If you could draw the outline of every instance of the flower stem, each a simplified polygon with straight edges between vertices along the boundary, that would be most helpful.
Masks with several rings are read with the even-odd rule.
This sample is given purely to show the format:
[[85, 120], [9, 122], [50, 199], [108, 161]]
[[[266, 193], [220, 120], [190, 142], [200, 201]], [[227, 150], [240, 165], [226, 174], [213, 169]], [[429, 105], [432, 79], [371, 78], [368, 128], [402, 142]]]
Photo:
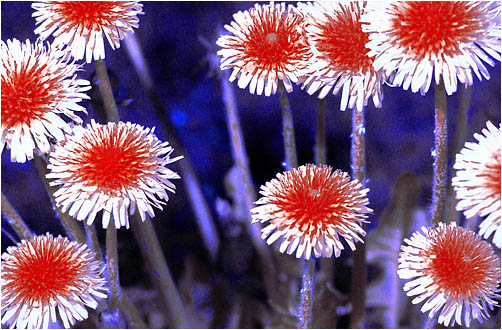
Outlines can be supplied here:
[[231, 142], [233, 161], [239, 172], [239, 176], [240, 180], [237, 181], [239, 191], [244, 197], [244, 205], [242, 205], [248, 217], [247, 222], [248, 233], [254, 246], [258, 253], [265, 283], [267, 294], [271, 301], [276, 301], [276, 283], [277, 273], [273, 257], [264, 240], [261, 239], [260, 224], [252, 224], [250, 211], [254, 206], [254, 202], [257, 198], [253, 184], [247, 156], [246, 149], [242, 132], [233, 88], [228, 80], [229, 76], [228, 71], [220, 72], [220, 80], [223, 93], [223, 102], [225, 106], [228, 132]]
[[86, 243], [91, 250], [95, 253], [95, 259], [97, 260], [101, 260], [104, 258], [103, 257], [99, 243], [97, 233], [95, 228], [94, 223], [90, 225], [84, 225], [84, 230], [86, 237]]
[[184, 179], [183, 182], [188, 195], [193, 212], [202, 237], [203, 242], [212, 260], [215, 261], [217, 257], [220, 243], [218, 234], [215, 223], [208, 205], [203, 193], [198, 179], [193, 168], [189, 155], [186, 151], [176, 133], [176, 129], [171, 122], [166, 110], [154, 86], [148, 66], [142, 53], [140, 45], [135, 35], [131, 33], [124, 40], [129, 57], [140, 79], [142, 86], [147, 93], [151, 103], [157, 114], [162, 129], [168, 137], [170, 143], [184, 158], [177, 163], [181, 169], [181, 175]]
[[435, 85], [435, 127], [434, 131], [435, 137], [435, 147], [433, 169], [433, 189], [432, 220], [432, 224], [435, 225], [444, 220], [446, 204], [447, 190], [447, 160], [448, 156], [447, 145], [447, 120], [446, 97], [444, 84], [442, 78], [440, 83]]
[[99, 88], [104, 102], [104, 106], [106, 114], [108, 121], [113, 122], [119, 122], [119, 117], [116, 102], [114, 98], [111, 85], [106, 66], [104, 60], [96, 60], [95, 63], [96, 72], [99, 82]]
[[312, 329], [312, 311], [313, 303], [315, 263], [315, 258], [311, 257], [309, 260], [305, 260], [304, 265], [302, 277], [302, 285], [300, 302], [298, 316], [298, 322], [297, 329]]
[[65, 229], [68, 235], [71, 239], [79, 242], [80, 243], [86, 243], [86, 237], [78, 222], [67, 214], [61, 211], [60, 207], [57, 207], [53, 197], [55, 192], [57, 191], [57, 187], [50, 185], [49, 180], [45, 177], [49, 173], [45, 159], [38, 155], [35, 155], [32, 161], [37, 169], [51, 201], [60, 221]]
[[[357, 242], [353, 257], [353, 263], [351, 289], [351, 294], [352, 310], [350, 322], [350, 328], [363, 328], [365, 313], [366, 291], [366, 249], [363, 243]], [[352, 114], [351, 156], [352, 178], [360, 181], [365, 187], [365, 144], [364, 139], [365, 131], [364, 110], [360, 111], [353, 109]], [[361, 226], [363, 230], [367, 229], [365, 223], [362, 223]]]
[[119, 308], [120, 306], [121, 295], [122, 295], [120, 286], [118, 266], [117, 234], [116, 229], [112, 221], [108, 226], [106, 233], [106, 252], [107, 268], [109, 281], [110, 297], [109, 295], [110, 300], [109, 301], [112, 308]]
[[1, 211], [4, 215], [9, 223], [16, 233], [20, 239], [29, 240], [33, 235], [32, 231], [29, 228], [7, 198], [2, 191], [1, 196]]
[[293, 122], [293, 118], [288, 97], [282, 80], [279, 81], [280, 102], [282, 113], [282, 119], [283, 137], [285, 153], [286, 163], [286, 170], [289, 170], [298, 166], [298, 163], [296, 149], [294, 127]]
[[327, 157], [326, 134], [326, 99], [324, 98], [318, 100], [317, 114], [316, 127], [316, 134], [315, 157], [315, 163], [318, 165], [327, 164]]
[[175, 328], [188, 328], [189, 324], [185, 312], [183, 304], [168, 266], [154, 230], [151, 220], [147, 215], [144, 223], [139, 217], [137, 212], [131, 218], [132, 227], [144, 258], [149, 266], [152, 281], [157, 288], [161, 297], [161, 302], [166, 312], [169, 322], [169, 326]]

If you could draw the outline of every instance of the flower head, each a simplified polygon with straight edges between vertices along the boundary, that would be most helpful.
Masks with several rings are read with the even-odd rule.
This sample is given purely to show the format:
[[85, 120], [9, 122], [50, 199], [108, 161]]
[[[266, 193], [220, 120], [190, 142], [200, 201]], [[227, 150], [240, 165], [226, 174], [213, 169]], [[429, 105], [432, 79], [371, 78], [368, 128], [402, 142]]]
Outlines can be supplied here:
[[306, 38], [314, 49], [314, 56], [305, 70], [307, 77], [302, 87], [307, 89], [307, 93], [312, 94], [320, 89], [319, 98], [324, 98], [332, 89], [334, 94], [343, 89], [340, 109], [345, 110], [347, 106], [352, 109], [355, 105], [360, 112], [371, 96], [376, 107], [380, 107], [383, 97], [381, 85], [383, 78], [383, 71], [377, 71], [373, 68], [374, 56], [368, 56], [369, 50], [366, 46], [370, 35], [362, 30], [362, 25], [359, 21], [364, 9], [362, 3], [354, 2], [342, 2], [298, 3], [298, 9], [304, 15], [305, 23]]
[[165, 167], [183, 157], [169, 158], [173, 150], [167, 142], [160, 142], [151, 129], [135, 124], [119, 122], [100, 125], [93, 121], [87, 128], [76, 127], [73, 135], [67, 135], [67, 139], [56, 146], [50, 156], [48, 168], [52, 171], [46, 177], [53, 180], [50, 185], [63, 185], [55, 193], [56, 204], [78, 220], [87, 219], [87, 224], [92, 224], [97, 213], [103, 209], [103, 227], [107, 228], [112, 213], [116, 228], [123, 226], [129, 227], [128, 212], [132, 215], [137, 207], [143, 221], [147, 212], [152, 218], [154, 214], [152, 206], [162, 209], [162, 204], [169, 199], [166, 191], [175, 192], [175, 185], [169, 180], [179, 178], [178, 174]]
[[76, 78], [76, 73], [79, 69], [78, 65], [62, 59], [62, 54], [48, 44], [46, 48], [40, 40], [33, 44], [28, 40], [24, 44], [15, 38], [6, 42], [0, 41], [1, 105], [1, 152], [6, 144], [11, 151], [11, 161], [21, 163], [33, 158], [33, 151], [37, 148], [43, 153], [48, 153], [50, 148], [49, 137], [61, 140], [64, 136], [63, 131], [70, 131], [70, 126], [58, 116], [63, 114], [78, 123], [83, 122], [74, 112], [79, 111], [86, 112], [84, 108], [76, 103], [89, 98], [84, 92], [90, 89], [90, 85], [88, 81]]
[[466, 85], [473, 85], [473, 71], [480, 80], [482, 75], [489, 80], [489, 75], [483, 61], [493, 66], [494, 62], [490, 56], [500, 61], [501, 43], [500, 2], [456, 1], [416, 1], [378, 2], [369, 2], [366, 8], [366, 13], [362, 15], [361, 22], [368, 23], [363, 25], [363, 30], [370, 33], [370, 42], [366, 45], [372, 49], [369, 56], [376, 56], [374, 66], [376, 70], [384, 69], [389, 76], [392, 72], [391, 80], [394, 85], [401, 86], [406, 90], [411, 86], [412, 93], [420, 90], [422, 95], [428, 91], [434, 74], [437, 85], [442, 75], [447, 94], [450, 95], [457, 90], [457, 79]]
[[105, 279], [100, 276], [104, 268], [103, 262], [94, 259], [94, 255], [85, 244], [70, 241], [60, 236], [55, 238], [48, 233], [44, 235], [36, 236], [28, 240], [23, 240], [14, 247], [10, 247], [2, 255], [1, 283], [2, 301], [2, 323], [19, 328], [47, 328], [50, 319], [56, 322], [56, 308], [65, 328], [69, 328], [77, 320], [84, 320], [89, 316], [85, 306], [95, 309], [98, 305], [97, 299], [106, 298]]
[[102, 38], [106, 37], [112, 49], [120, 48], [120, 40], [124, 39], [126, 31], [133, 32], [133, 28], [137, 28], [139, 21], [137, 15], [143, 14], [142, 5], [135, 1], [37, 1], [32, 4], [32, 8], [36, 10], [32, 16], [36, 18], [36, 23], [41, 25], [33, 32], [46, 40], [51, 34], [55, 37], [54, 42], [55, 46], [63, 48], [67, 46], [66, 50], [77, 60], [83, 59], [85, 54], [86, 60], [89, 64], [93, 58], [97, 60], [105, 58], [104, 42]]
[[216, 53], [221, 56], [221, 69], [233, 68], [229, 81], [233, 81], [238, 77], [238, 86], [245, 89], [249, 83], [251, 93], [261, 95], [264, 89], [266, 97], [276, 93], [279, 79], [283, 81], [285, 88], [288, 92], [292, 91], [292, 82], [298, 83], [301, 78], [298, 73], [305, 68], [307, 60], [311, 57], [312, 53], [301, 32], [301, 27], [304, 19], [295, 11], [294, 6], [281, 4], [257, 5], [247, 11], [234, 14], [234, 21], [229, 25], [225, 25], [226, 29], [234, 35], [221, 36], [216, 43], [223, 48]]
[[438, 321], [446, 326], [452, 325], [456, 322], [461, 326], [463, 318], [468, 327], [472, 318], [481, 321], [486, 318], [487, 308], [493, 309], [497, 298], [500, 298], [498, 286], [500, 282], [500, 261], [494, 253], [490, 245], [473, 232], [459, 227], [452, 223], [448, 225], [441, 223], [437, 227], [429, 228], [421, 227], [424, 235], [417, 231], [410, 238], [403, 241], [407, 244], [401, 247], [402, 251], [399, 258], [398, 274], [401, 279], [414, 279], [403, 286], [408, 296], [418, 295], [411, 303], [415, 304], [427, 300], [421, 309], [424, 313], [430, 310], [428, 317], [432, 317], [441, 309]]
[[332, 257], [333, 251], [337, 258], [343, 248], [339, 235], [343, 237], [353, 251], [355, 247], [354, 240], [363, 241], [358, 235], [365, 236], [365, 232], [360, 226], [360, 222], [366, 222], [367, 213], [373, 211], [365, 205], [369, 202], [366, 196], [368, 189], [362, 189], [362, 184], [356, 180], [351, 181], [348, 174], [339, 170], [332, 172], [332, 168], [327, 166], [304, 165], [277, 175], [277, 179], [273, 179], [261, 187], [260, 194], [264, 196], [254, 203], [260, 205], [251, 210], [253, 222], [271, 222], [268, 226], [262, 229], [262, 239], [268, 238], [266, 244], [271, 244], [279, 238], [283, 236], [283, 241], [280, 246], [280, 253], [286, 252], [291, 255], [296, 249], [296, 257], [309, 259], [313, 249], [315, 257]]
[[500, 248], [502, 243], [502, 228], [501, 175], [501, 158], [502, 140], [501, 128], [496, 128], [489, 120], [486, 124], [487, 128], [483, 129], [481, 134], [475, 133], [474, 137], [479, 143], [467, 142], [464, 147], [456, 157], [456, 161], [454, 167], [457, 171], [456, 176], [452, 180], [452, 184], [456, 192], [457, 199], [459, 199], [456, 208], [459, 211], [463, 211], [464, 215], [468, 218], [478, 215], [482, 217], [487, 216], [480, 225], [480, 229], [479, 234], [487, 238], [494, 232], [493, 243]]

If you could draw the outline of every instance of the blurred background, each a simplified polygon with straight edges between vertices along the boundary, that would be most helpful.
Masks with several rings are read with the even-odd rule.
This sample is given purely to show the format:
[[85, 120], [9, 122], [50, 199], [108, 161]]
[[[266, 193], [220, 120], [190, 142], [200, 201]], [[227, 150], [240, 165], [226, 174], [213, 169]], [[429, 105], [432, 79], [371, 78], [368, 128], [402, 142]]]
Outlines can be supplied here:
[[[140, 25], [135, 34], [142, 48], [167, 117], [189, 156], [216, 225], [220, 244], [216, 259], [212, 260], [205, 248], [181, 179], [176, 181], [177, 190], [163, 210], [155, 210], [154, 224], [168, 263], [189, 311], [198, 322], [196, 327], [295, 327], [286, 308], [284, 318], [274, 318], [267, 303], [265, 290], [257, 256], [247, 236], [245, 226], [239, 219], [232, 219], [225, 210], [232, 207], [231, 184], [228, 174], [233, 162], [225, 115], [220, 79], [210, 65], [211, 54], [217, 47], [206, 48], [201, 38], [213, 46], [224, 24], [230, 24], [233, 13], [253, 7], [253, 2], [144, 2]], [[384, 86], [383, 108], [376, 109], [370, 101], [366, 111], [366, 170], [368, 181], [370, 206], [374, 211], [368, 224], [369, 294], [367, 326], [376, 328], [388, 325], [381, 317], [382, 309], [391, 308], [376, 298], [385, 291], [383, 282], [386, 274], [385, 247], [379, 246], [380, 241], [395, 228], [399, 228], [399, 233], [406, 236], [419, 226], [430, 222], [428, 212], [431, 203], [434, 94], [433, 87], [426, 96]], [[253, 95], [233, 83], [255, 190], [284, 170], [279, 95], [269, 97]], [[461, 141], [474, 141], [472, 134], [481, 131], [489, 120], [497, 126], [500, 122], [500, 62], [493, 67], [487, 65], [491, 80], [478, 81], [468, 90], [461, 86], [458, 92], [447, 98], [448, 114], [449, 168], [453, 166], [455, 149]], [[3, 150], [1, 166], [1, 189], [35, 233], [64, 234], [33, 163], [10, 163], [10, 151]], [[158, 116], [141, 85], [124, 46], [113, 52], [106, 42], [106, 63], [111, 75], [122, 121], [130, 121], [148, 127], [157, 126], [156, 133], [161, 140], [168, 140], [169, 134], [161, 129]], [[146, 269], [131, 231], [123, 228], [118, 231], [120, 272], [121, 283], [152, 326], [166, 326]], [[329, 165], [350, 173], [351, 110], [339, 111], [340, 95], [328, 95], [327, 100], [327, 153]], [[317, 99], [295, 86], [289, 97], [293, 112], [299, 164], [313, 163]], [[1, 2], [1, 36], [3, 41], [14, 38], [35, 41], [32, 2]], [[346, 327], [350, 310], [345, 299], [350, 287], [351, 252], [347, 247], [335, 262], [335, 277], [332, 281], [333, 297], [338, 303], [333, 306], [331, 326]], [[394, 321], [401, 327], [422, 327], [424, 319], [417, 306], [412, 306], [413, 313]], [[456, 138], [457, 114], [462, 99], [467, 105], [467, 129], [464, 137]], [[81, 116], [86, 124], [98, 116], [95, 109], [100, 106], [99, 96], [94, 89], [90, 94], [93, 100], [82, 102], [89, 114]], [[84, 65], [78, 77], [93, 81], [95, 67], [93, 63]], [[3, 231], [13, 232], [2, 218], [2, 252], [13, 243]], [[105, 232], [96, 220], [100, 240], [104, 243]], [[490, 327], [495, 320], [489, 320], [478, 327]], [[464, 218], [451, 212], [461, 224]], [[170, 167], [180, 173], [179, 163]], [[298, 266], [293, 257], [288, 257], [292, 265]], [[92, 327], [93, 323], [84, 323], [81, 327]], [[399, 214], [395, 209], [406, 210]]]

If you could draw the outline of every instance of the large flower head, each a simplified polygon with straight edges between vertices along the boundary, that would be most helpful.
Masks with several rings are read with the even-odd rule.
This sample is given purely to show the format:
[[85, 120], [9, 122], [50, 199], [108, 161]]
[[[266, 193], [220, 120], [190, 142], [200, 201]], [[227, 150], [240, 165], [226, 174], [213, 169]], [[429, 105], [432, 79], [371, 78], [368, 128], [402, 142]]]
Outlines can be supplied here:
[[332, 172], [332, 167], [326, 166], [304, 165], [286, 172], [277, 174], [277, 178], [270, 181], [261, 187], [260, 194], [264, 196], [254, 203], [260, 205], [251, 210], [253, 222], [271, 222], [268, 226], [262, 229], [262, 239], [268, 238], [266, 244], [272, 244], [281, 236], [283, 240], [280, 246], [280, 252], [291, 254], [296, 250], [296, 257], [310, 258], [313, 250], [315, 257], [331, 257], [334, 253], [337, 258], [344, 247], [339, 236], [343, 237], [353, 251], [355, 247], [354, 240], [362, 241], [361, 236], [365, 236], [365, 231], [360, 227], [361, 222], [366, 222], [367, 214], [372, 211], [367, 205], [369, 200], [366, 196], [368, 189], [363, 189], [362, 184], [356, 180], [351, 181], [348, 174], [339, 170]]
[[135, 124], [119, 122], [100, 125], [93, 121], [86, 128], [76, 127], [73, 135], [67, 135], [67, 139], [56, 146], [50, 156], [48, 168], [52, 171], [46, 177], [53, 180], [50, 185], [62, 185], [55, 193], [56, 204], [78, 220], [87, 219], [87, 224], [92, 224], [97, 213], [103, 209], [102, 223], [105, 229], [108, 225], [112, 214], [117, 229], [123, 226], [129, 227], [128, 213], [133, 214], [137, 207], [142, 220], [145, 221], [145, 212], [154, 217], [152, 205], [162, 210], [163, 200], [168, 201], [167, 191], [174, 192], [176, 186], [169, 180], [179, 178], [178, 174], [165, 167], [183, 157], [170, 158], [173, 148], [166, 142], [162, 142], [153, 134], [153, 130]]
[[501, 180], [501, 166], [502, 140], [501, 127], [497, 128], [489, 121], [486, 122], [487, 128], [482, 129], [482, 134], [477, 133], [473, 136], [479, 143], [467, 142], [462, 150], [456, 156], [456, 160], [454, 167], [457, 171], [456, 176], [452, 180], [452, 184], [456, 192], [456, 196], [459, 201], [457, 204], [456, 209], [463, 212], [467, 218], [471, 218], [476, 215], [486, 217], [480, 225], [480, 229], [479, 234], [487, 238], [494, 232], [493, 242], [500, 248], [502, 243], [502, 223]]
[[223, 48], [216, 53], [221, 56], [221, 69], [234, 69], [229, 80], [233, 81], [238, 77], [238, 86], [243, 89], [249, 85], [250, 93], [261, 95], [264, 90], [267, 97], [277, 92], [279, 78], [284, 84], [285, 88], [288, 92], [292, 92], [292, 82], [297, 83], [301, 80], [300, 72], [307, 65], [306, 61], [311, 57], [312, 53], [301, 32], [301, 27], [304, 19], [295, 11], [294, 6], [281, 3], [264, 5], [257, 4], [247, 11], [234, 14], [234, 21], [224, 27], [233, 34], [221, 36], [216, 43]]
[[120, 47], [120, 40], [124, 39], [127, 31], [133, 32], [133, 28], [137, 28], [139, 21], [137, 15], [143, 14], [142, 5], [135, 1], [37, 1], [31, 5], [36, 11], [31, 15], [36, 17], [36, 23], [41, 25], [34, 32], [45, 40], [51, 35], [55, 36], [54, 45], [66, 49], [77, 60], [84, 59], [84, 53], [88, 63], [93, 60], [105, 59], [104, 40], [105, 36], [113, 50]]
[[313, 48], [316, 56], [312, 58], [305, 72], [308, 77], [301, 88], [307, 88], [307, 93], [312, 94], [320, 89], [318, 98], [324, 98], [332, 89], [334, 95], [343, 89], [340, 110], [357, 106], [357, 110], [361, 111], [371, 96], [376, 107], [381, 107], [383, 95], [381, 85], [383, 78], [383, 71], [377, 71], [373, 68], [374, 56], [368, 56], [370, 50], [365, 46], [369, 39], [369, 34], [363, 31], [359, 20], [364, 10], [364, 5], [359, 2], [341, 2], [298, 3], [299, 11], [305, 16], [305, 24], [306, 38]]
[[454, 222], [448, 225], [441, 223], [436, 227], [430, 228], [422, 227], [423, 234], [418, 231], [414, 233], [410, 239], [405, 239], [399, 259], [398, 274], [401, 279], [414, 279], [403, 286], [408, 296], [417, 296], [411, 303], [416, 304], [426, 300], [420, 311], [424, 313], [428, 311], [431, 318], [441, 309], [438, 322], [446, 326], [453, 325], [456, 321], [460, 326], [463, 320], [468, 327], [472, 319], [482, 320], [487, 317], [487, 310], [497, 304], [496, 299], [500, 298], [498, 286], [500, 282], [500, 261], [494, 253], [492, 247], [473, 232], [456, 226]]
[[387, 74], [391, 76], [393, 85], [402, 86], [406, 90], [411, 86], [412, 93], [420, 90], [422, 95], [428, 91], [434, 74], [437, 85], [443, 77], [446, 93], [450, 95], [457, 90], [457, 79], [466, 85], [473, 85], [473, 71], [480, 80], [482, 75], [486, 80], [490, 77], [483, 61], [493, 66], [494, 62], [490, 56], [500, 61], [501, 53], [500, 2], [454, 1], [401, 1], [391, 2], [370, 1], [366, 7], [366, 13], [362, 15], [363, 30], [370, 33], [370, 42], [366, 45], [372, 49], [369, 56], [377, 56], [373, 65], [376, 70], [384, 69]]
[[103, 263], [95, 259], [94, 255], [85, 244], [70, 241], [60, 236], [56, 238], [48, 234], [36, 236], [28, 240], [23, 240], [14, 247], [9, 247], [6, 252], [2, 254], [1, 279], [1, 290], [2, 294], [1, 303], [2, 322], [12, 327], [21, 328], [47, 328], [50, 320], [56, 323], [56, 309], [65, 328], [69, 328], [77, 320], [84, 320], [89, 316], [85, 306], [95, 309], [98, 305], [97, 299], [107, 298], [106, 280], [100, 275], [104, 269]]
[[0, 41], [1, 106], [1, 152], [6, 144], [11, 151], [11, 161], [22, 163], [33, 158], [33, 153], [36, 147], [42, 153], [48, 153], [50, 149], [49, 137], [61, 140], [64, 136], [63, 131], [69, 131], [71, 126], [58, 116], [62, 114], [79, 123], [83, 122], [74, 112], [79, 111], [85, 112], [85, 108], [77, 104], [83, 99], [89, 98], [84, 92], [90, 89], [90, 83], [75, 76], [80, 67], [73, 63], [62, 59], [62, 54], [48, 44], [46, 48], [40, 40], [32, 44], [28, 39], [25, 44], [16, 39], [6, 41]]

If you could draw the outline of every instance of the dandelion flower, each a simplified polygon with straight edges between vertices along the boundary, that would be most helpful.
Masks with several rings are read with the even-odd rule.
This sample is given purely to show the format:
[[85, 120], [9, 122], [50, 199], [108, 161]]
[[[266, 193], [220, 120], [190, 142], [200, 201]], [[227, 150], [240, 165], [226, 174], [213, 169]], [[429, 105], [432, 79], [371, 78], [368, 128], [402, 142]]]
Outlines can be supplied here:
[[32, 8], [36, 10], [32, 15], [36, 20], [36, 25], [40, 24], [34, 32], [44, 39], [54, 35], [54, 45], [63, 48], [67, 46], [66, 50], [77, 60], [83, 59], [85, 54], [86, 60], [89, 64], [93, 60], [105, 59], [104, 40], [104, 35], [113, 49], [120, 48], [120, 40], [124, 39], [127, 31], [133, 32], [133, 28], [137, 28], [139, 21], [137, 15], [143, 14], [142, 5], [135, 1], [37, 1], [32, 4]]
[[501, 160], [502, 138], [500, 124], [498, 129], [489, 121], [486, 122], [487, 127], [482, 130], [482, 134], [475, 133], [474, 137], [479, 143], [467, 142], [464, 147], [456, 157], [456, 161], [454, 167], [457, 171], [456, 177], [452, 178], [452, 184], [456, 192], [457, 199], [459, 199], [456, 208], [459, 211], [463, 211], [464, 215], [468, 218], [478, 215], [482, 217], [487, 216], [480, 225], [479, 235], [482, 235], [486, 239], [495, 231], [493, 241], [497, 247], [501, 248], [502, 238], [502, 229], [501, 218], [502, 214], [501, 191]]
[[87, 246], [60, 236], [55, 238], [48, 233], [44, 235], [36, 236], [28, 240], [23, 240], [14, 247], [10, 247], [2, 255], [1, 283], [2, 301], [2, 322], [12, 327], [22, 328], [47, 328], [50, 318], [55, 323], [57, 310], [65, 328], [69, 328], [76, 320], [80, 321], [89, 317], [85, 305], [95, 310], [98, 305], [97, 300], [107, 297], [106, 280], [101, 276], [104, 266], [102, 262], [94, 259], [94, 254]]
[[262, 229], [262, 238], [270, 245], [281, 236], [283, 240], [279, 249], [281, 253], [292, 254], [296, 249], [296, 257], [310, 259], [313, 250], [315, 257], [331, 257], [334, 253], [337, 258], [344, 247], [339, 236], [343, 237], [353, 251], [355, 247], [354, 240], [362, 242], [361, 236], [365, 236], [365, 232], [360, 225], [366, 218], [371, 209], [367, 207], [368, 201], [366, 195], [369, 189], [362, 189], [362, 184], [356, 180], [351, 181], [348, 174], [339, 170], [332, 172], [332, 167], [326, 166], [304, 165], [286, 172], [277, 174], [277, 179], [272, 180], [261, 186], [260, 194], [264, 196], [254, 203], [260, 205], [251, 210], [253, 222], [271, 222], [268, 226]]
[[288, 92], [292, 92], [292, 82], [297, 83], [303, 78], [298, 75], [300, 71], [305, 68], [307, 59], [311, 57], [312, 53], [301, 32], [301, 27], [304, 19], [297, 13], [292, 5], [288, 5], [287, 9], [284, 3], [279, 4], [257, 5], [247, 11], [234, 14], [234, 21], [224, 27], [233, 35], [221, 36], [215, 44], [223, 48], [216, 53], [221, 56], [221, 70], [233, 68], [230, 78], [231, 83], [238, 77], [238, 84], [239, 88], [245, 88], [249, 85], [250, 93], [261, 95], [264, 90], [266, 96], [276, 93], [279, 79], [283, 81], [285, 88]]
[[49, 137], [61, 140], [64, 136], [63, 131], [69, 131], [71, 126], [58, 116], [63, 114], [78, 123], [83, 121], [74, 113], [78, 111], [86, 112], [84, 108], [76, 103], [89, 98], [84, 92], [90, 89], [90, 85], [88, 81], [76, 78], [76, 73], [79, 69], [78, 65], [62, 59], [62, 54], [48, 44], [46, 48], [40, 40], [33, 44], [28, 40], [24, 44], [15, 38], [6, 42], [0, 41], [1, 102], [1, 152], [6, 144], [11, 151], [11, 161], [23, 163], [33, 158], [33, 153], [36, 147], [41, 153], [48, 153], [50, 149]]
[[383, 97], [381, 85], [383, 78], [383, 70], [377, 71], [373, 68], [374, 56], [368, 56], [369, 49], [365, 47], [369, 39], [369, 34], [363, 31], [359, 19], [363, 11], [363, 3], [355, 2], [342, 2], [298, 3], [299, 11], [305, 16], [305, 28], [307, 40], [315, 50], [316, 56], [312, 58], [306, 69], [307, 78], [302, 86], [310, 95], [320, 90], [318, 97], [322, 99], [332, 90], [335, 95], [342, 89], [342, 100], [340, 106], [341, 111], [356, 106], [358, 111], [362, 111], [368, 100], [371, 96], [376, 107], [381, 107]]
[[408, 296], [417, 296], [411, 303], [416, 304], [426, 300], [420, 311], [424, 313], [428, 311], [431, 318], [441, 309], [438, 322], [447, 326], [452, 325], [456, 322], [461, 326], [463, 318], [468, 328], [472, 319], [476, 319], [481, 322], [483, 318], [487, 318], [487, 308], [491, 309], [497, 304], [496, 299], [500, 298], [498, 286], [500, 282], [500, 261], [494, 253], [492, 247], [473, 232], [456, 226], [454, 222], [448, 225], [440, 223], [437, 227], [431, 228], [422, 227], [423, 234], [418, 231], [413, 234], [411, 238], [403, 240], [407, 245], [401, 247], [402, 251], [399, 258], [398, 274], [401, 279], [414, 279], [405, 284], [404, 288]]
[[392, 72], [391, 80], [394, 85], [401, 86], [406, 90], [411, 86], [411, 92], [420, 91], [423, 96], [428, 90], [434, 73], [436, 84], [440, 83], [440, 76], [443, 77], [446, 92], [449, 96], [457, 90], [457, 79], [467, 86], [473, 83], [473, 71], [480, 81], [482, 76], [489, 80], [490, 76], [482, 61], [494, 66], [494, 62], [489, 56], [501, 61], [501, 43], [500, 2], [456, 1], [409, 1], [387, 2], [369, 2], [366, 7], [366, 11], [361, 18], [361, 22], [368, 23], [363, 25], [363, 30], [370, 33], [370, 41], [366, 45], [373, 50], [367, 55], [376, 57], [373, 65], [376, 70], [384, 69], [389, 76]]
[[142, 220], [145, 221], [145, 212], [154, 217], [152, 205], [162, 210], [162, 200], [168, 201], [167, 191], [174, 192], [176, 186], [169, 180], [180, 178], [178, 174], [165, 167], [183, 157], [170, 158], [173, 148], [167, 143], [159, 141], [151, 129], [135, 124], [119, 122], [101, 125], [93, 121], [85, 128], [76, 126], [74, 135], [68, 135], [65, 141], [57, 145], [50, 156], [48, 168], [52, 171], [46, 177], [53, 180], [50, 185], [62, 185], [54, 194], [56, 203], [65, 212], [79, 220], [87, 219], [87, 224], [92, 224], [97, 213], [102, 210], [103, 214], [102, 218], [103, 228], [107, 228], [112, 213], [116, 228], [123, 226], [129, 228], [127, 209], [132, 216], [137, 207]]

